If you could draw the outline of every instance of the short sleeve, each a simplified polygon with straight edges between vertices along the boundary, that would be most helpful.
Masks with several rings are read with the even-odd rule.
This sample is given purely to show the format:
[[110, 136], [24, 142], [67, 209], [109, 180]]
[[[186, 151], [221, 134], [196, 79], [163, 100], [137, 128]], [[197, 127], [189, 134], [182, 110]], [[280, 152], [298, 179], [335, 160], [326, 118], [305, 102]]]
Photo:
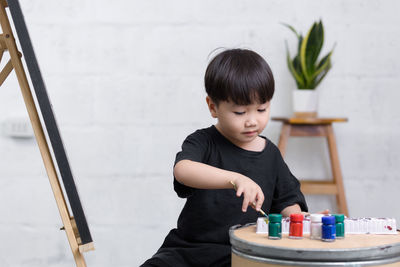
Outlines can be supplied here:
[[[188, 136], [185, 140], [182, 145], [182, 150], [177, 153], [175, 161], [174, 166], [181, 160], [189, 160], [199, 162], [204, 162], [209, 141], [206, 133], [202, 133], [200, 129], [194, 133]], [[174, 189], [178, 196], [182, 198], [187, 198], [192, 194], [195, 189], [191, 187], [184, 185], [177, 181], [174, 176]]]
[[302, 211], [308, 211], [308, 208], [304, 196], [300, 190], [300, 183], [294, 175], [292, 174], [287, 165], [284, 161], [279, 150], [276, 147], [276, 162], [277, 172], [276, 183], [274, 192], [273, 197], [271, 209], [270, 213], [280, 213], [283, 209], [287, 207], [298, 203]]

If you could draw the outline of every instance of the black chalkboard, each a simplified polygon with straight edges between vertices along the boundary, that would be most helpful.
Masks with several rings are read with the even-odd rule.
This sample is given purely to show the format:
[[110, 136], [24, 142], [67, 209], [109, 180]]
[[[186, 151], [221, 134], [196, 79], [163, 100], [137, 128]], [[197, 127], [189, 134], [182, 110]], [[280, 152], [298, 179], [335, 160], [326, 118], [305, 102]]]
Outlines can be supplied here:
[[27, 65], [31, 80], [45, 125], [59, 170], [73, 215], [75, 219], [78, 231], [83, 245], [92, 242], [92, 239], [86, 219], [80, 200], [65, 150], [60, 134], [46, 89], [40, 70], [33, 48], [24, 18], [20, 5], [18, 0], [7, 0], [9, 8], [22, 50], [23, 57]]

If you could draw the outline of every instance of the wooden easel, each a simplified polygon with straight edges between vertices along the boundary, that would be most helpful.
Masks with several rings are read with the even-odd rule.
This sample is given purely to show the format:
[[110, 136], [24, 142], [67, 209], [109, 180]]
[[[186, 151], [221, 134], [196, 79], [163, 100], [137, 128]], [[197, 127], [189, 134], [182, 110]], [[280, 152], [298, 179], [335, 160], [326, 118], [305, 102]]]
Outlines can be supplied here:
[[9, 51], [10, 57], [9, 61], [0, 72], [0, 87], [14, 68], [18, 81], [34, 132], [45, 167], [51, 186], [60, 214], [64, 226], [60, 229], [65, 230], [77, 267], [87, 267], [82, 253], [87, 251], [94, 250], [93, 242], [82, 244], [76, 225], [75, 219], [71, 216], [61, 187], [53, 160], [51, 155], [49, 146], [44, 133], [30, 88], [21, 59], [22, 55], [17, 49], [15, 40], [12, 31], [6, 10], [9, 4], [4, 0], [0, 0], [0, 22], [2, 30], [2, 34], [0, 34], [0, 62], [5, 51]]

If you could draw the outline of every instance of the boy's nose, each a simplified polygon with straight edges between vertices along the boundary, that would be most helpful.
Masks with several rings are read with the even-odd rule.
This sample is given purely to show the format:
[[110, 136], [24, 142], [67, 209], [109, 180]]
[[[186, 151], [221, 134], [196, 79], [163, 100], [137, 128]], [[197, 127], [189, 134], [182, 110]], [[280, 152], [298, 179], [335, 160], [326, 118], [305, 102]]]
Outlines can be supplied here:
[[246, 119], [245, 126], [246, 127], [251, 127], [256, 126], [256, 120], [255, 120], [251, 118], [250, 117], [247, 121]]

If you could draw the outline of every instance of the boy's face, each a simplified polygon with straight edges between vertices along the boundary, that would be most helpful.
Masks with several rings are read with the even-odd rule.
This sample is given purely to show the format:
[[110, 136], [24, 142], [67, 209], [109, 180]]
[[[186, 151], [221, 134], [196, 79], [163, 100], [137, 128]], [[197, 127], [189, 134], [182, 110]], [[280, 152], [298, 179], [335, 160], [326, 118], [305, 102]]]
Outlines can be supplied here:
[[218, 119], [218, 123], [216, 125], [217, 129], [228, 139], [233, 143], [238, 146], [245, 149], [254, 146], [259, 140], [257, 139], [259, 134], [263, 131], [269, 121], [270, 109], [270, 102], [268, 101], [264, 103], [255, 103], [248, 105], [237, 105], [232, 102], [223, 101], [219, 102], [218, 106], [207, 96], [207, 103], [212, 116], [213, 117]]

